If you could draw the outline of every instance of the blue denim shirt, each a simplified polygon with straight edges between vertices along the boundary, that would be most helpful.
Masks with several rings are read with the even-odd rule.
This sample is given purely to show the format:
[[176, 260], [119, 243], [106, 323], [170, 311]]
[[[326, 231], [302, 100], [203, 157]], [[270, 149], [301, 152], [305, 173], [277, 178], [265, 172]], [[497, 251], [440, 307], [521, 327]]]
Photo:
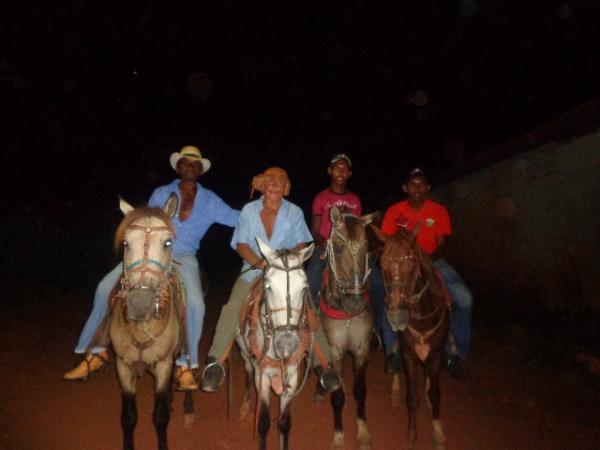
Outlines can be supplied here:
[[[204, 188], [197, 183], [197, 192], [191, 213], [185, 221], [181, 222], [179, 218], [179, 209], [173, 219], [173, 223], [176, 233], [173, 245], [173, 257], [177, 258], [186, 255], [195, 255], [199, 248], [201, 240], [211, 225], [215, 223], [233, 227], [238, 223], [239, 211], [230, 207], [216, 194], [212, 191]], [[148, 205], [152, 207], [163, 207], [171, 193], [175, 192], [181, 203], [181, 198], [178, 186], [180, 179], [176, 179], [172, 183], [156, 188], [148, 201]]]
[[[236, 249], [238, 243], [247, 244], [257, 255], [261, 254], [255, 238], [258, 236], [274, 250], [279, 250], [284, 248], [291, 249], [301, 243], [311, 242], [313, 239], [306, 224], [303, 212], [299, 207], [287, 200], [283, 199], [275, 221], [271, 239], [268, 240], [260, 215], [263, 205], [263, 197], [246, 204], [241, 211], [238, 224], [235, 229], [231, 243], [232, 248]], [[243, 280], [250, 282], [261, 274], [261, 270], [250, 270], [242, 275]], [[241, 271], [248, 270], [251, 265], [245, 261]]]

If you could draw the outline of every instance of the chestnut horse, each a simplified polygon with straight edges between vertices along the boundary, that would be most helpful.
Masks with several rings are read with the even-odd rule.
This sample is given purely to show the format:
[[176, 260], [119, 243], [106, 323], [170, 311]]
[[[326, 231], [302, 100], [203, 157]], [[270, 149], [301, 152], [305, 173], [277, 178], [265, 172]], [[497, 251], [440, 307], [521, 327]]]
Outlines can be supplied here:
[[267, 261], [267, 266], [262, 277], [257, 280], [249, 296], [240, 326], [237, 342], [245, 363], [246, 377], [246, 387], [243, 404], [241, 408], [241, 417], [245, 416], [250, 407], [251, 399], [251, 379], [254, 374], [254, 385], [258, 394], [256, 419], [259, 435], [259, 449], [266, 449], [267, 434], [271, 425], [270, 406], [271, 389], [279, 398], [279, 413], [278, 422], [280, 450], [287, 450], [289, 433], [291, 426], [291, 413], [292, 401], [300, 391], [308, 374], [317, 319], [312, 309], [307, 279], [302, 265], [310, 256], [314, 249], [314, 244], [296, 251], [288, 250], [272, 250], [263, 240], [256, 238], [261, 253]]
[[[444, 347], [448, 331], [449, 311], [447, 297], [440, 279], [433, 269], [430, 258], [421, 251], [415, 240], [418, 230], [417, 226], [412, 232], [402, 229], [390, 237], [378, 235], [385, 243], [380, 259], [386, 294], [387, 318], [393, 330], [397, 332], [400, 339], [400, 349], [404, 364], [407, 388], [408, 425], [407, 448], [413, 449], [417, 439], [416, 416], [419, 400], [417, 377], [420, 367], [424, 367], [427, 394], [432, 417], [433, 443], [436, 450], [445, 449], [445, 438], [440, 417], [440, 398], [439, 377], [442, 366]], [[399, 396], [399, 384], [398, 375], [394, 375], [393, 396]]]
[[[335, 205], [329, 212], [333, 226], [327, 242], [327, 265], [320, 300], [320, 316], [322, 325], [330, 345], [332, 364], [341, 377], [342, 373], [342, 359], [347, 351], [354, 356], [354, 372], [353, 393], [357, 404], [357, 438], [360, 450], [371, 450], [371, 437], [367, 428], [365, 403], [366, 399], [366, 367], [370, 348], [369, 344], [372, 333], [372, 316], [366, 287], [369, 273], [368, 250], [368, 241], [365, 228], [372, 220], [375, 213], [360, 217], [341, 212]], [[342, 419], [342, 413], [345, 402], [345, 390], [343, 384], [341, 388], [331, 394], [331, 402], [334, 414], [334, 434], [331, 449], [344, 449], [344, 433]], [[322, 391], [317, 393], [317, 398], [323, 395]]]
[[115, 235], [115, 247], [124, 246], [123, 275], [120, 281], [120, 290], [111, 300], [111, 313], [108, 319], [108, 331], [116, 356], [116, 367], [121, 389], [122, 401], [121, 423], [123, 431], [123, 449], [134, 450], [134, 431], [137, 420], [136, 395], [136, 380], [147, 369], [154, 377], [155, 397], [153, 419], [158, 438], [158, 449], [167, 450], [167, 431], [170, 415], [171, 387], [173, 362], [180, 350], [183, 329], [180, 325], [184, 303], [184, 292], [172, 263], [172, 246], [174, 230], [170, 219], [177, 208], [177, 197], [172, 195], [163, 209], [146, 207], [135, 209], [121, 199], [120, 207], [125, 216]]

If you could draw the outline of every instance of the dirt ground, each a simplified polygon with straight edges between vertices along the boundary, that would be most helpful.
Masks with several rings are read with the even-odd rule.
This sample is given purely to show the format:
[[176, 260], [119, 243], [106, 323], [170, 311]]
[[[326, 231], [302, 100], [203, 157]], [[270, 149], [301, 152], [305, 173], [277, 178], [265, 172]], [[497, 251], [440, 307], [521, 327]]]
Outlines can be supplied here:
[[[445, 372], [442, 378], [442, 416], [449, 450], [600, 449], [599, 406], [597, 384], [586, 376], [583, 369], [575, 364], [566, 364], [558, 370], [538, 363], [522, 346], [483, 326], [475, 319], [472, 353], [467, 365], [470, 378], [458, 381]], [[0, 320], [1, 369], [0, 374], [0, 450], [106, 450], [121, 448], [120, 397], [114, 365], [85, 382], [64, 382], [61, 375], [76, 361], [72, 349], [89, 310], [89, 302], [79, 296], [69, 299], [57, 292], [57, 303], [47, 302], [35, 311], [5, 312]], [[235, 410], [230, 421], [226, 417], [226, 388], [212, 394], [200, 392], [195, 395], [196, 422], [186, 429], [183, 423], [183, 394], [176, 393], [169, 431], [170, 448], [174, 450], [210, 449], [258, 449], [258, 443], [253, 434], [253, 418], [240, 422]], [[374, 449], [404, 449], [406, 414], [404, 403], [395, 409], [390, 403], [391, 377], [384, 372], [384, 358], [381, 351], [372, 352], [368, 375], [367, 415]], [[332, 437], [332, 414], [330, 404], [313, 404], [314, 380], [313, 376], [293, 405], [290, 447], [295, 450], [328, 450]], [[155, 435], [151, 420], [152, 402], [152, 378], [147, 375], [140, 379], [138, 401], [139, 418], [135, 436], [137, 449], [156, 449]], [[220, 305], [225, 298], [226, 289], [217, 287], [207, 296], [208, 309], [204, 336], [201, 343], [200, 356], [204, 359]], [[350, 395], [344, 413], [347, 449], [356, 449], [355, 405]], [[423, 398], [419, 410], [419, 449], [431, 449], [431, 434], [426, 403]], [[235, 406], [239, 407], [243, 381], [241, 362], [238, 358], [235, 373]], [[277, 448], [277, 431], [274, 423], [269, 436], [269, 448]], [[348, 357], [345, 368], [346, 385], [351, 386], [351, 362]]]

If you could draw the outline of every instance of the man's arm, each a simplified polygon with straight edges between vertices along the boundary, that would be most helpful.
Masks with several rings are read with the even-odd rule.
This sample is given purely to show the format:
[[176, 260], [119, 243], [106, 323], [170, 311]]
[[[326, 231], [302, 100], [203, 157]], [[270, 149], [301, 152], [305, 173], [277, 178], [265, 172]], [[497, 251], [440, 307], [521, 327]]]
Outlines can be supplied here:
[[325, 240], [320, 234], [320, 228], [321, 224], [322, 216], [313, 214], [311, 224], [311, 233], [314, 239], [316, 246], [321, 248], [325, 246]]
[[252, 266], [257, 269], [263, 269], [267, 266], [267, 261], [263, 258], [257, 256], [254, 252], [250, 247], [250, 246], [244, 243], [237, 243], [236, 250], [242, 259]]

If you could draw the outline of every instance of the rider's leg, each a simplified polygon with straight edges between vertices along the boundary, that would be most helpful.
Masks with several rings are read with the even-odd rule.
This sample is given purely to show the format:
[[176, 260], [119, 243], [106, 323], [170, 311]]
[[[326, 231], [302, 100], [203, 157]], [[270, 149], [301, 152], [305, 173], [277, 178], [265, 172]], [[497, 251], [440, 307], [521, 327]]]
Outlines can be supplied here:
[[323, 274], [326, 264], [326, 260], [322, 258], [324, 250], [321, 248], [315, 248], [315, 249], [308, 261], [306, 267], [306, 271], [311, 297], [316, 310], [319, 311], [319, 302], [318, 293], [322, 280]]
[[447, 362], [449, 369], [455, 368], [455, 374], [460, 376], [463, 372], [457, 357], [464, 361], [468, 356], [470, 345], [471, 325], [471, 321], [473, 298], [471, 293], [455, 270], [444, 260], [440, 259], [433, 262], [434, 267], [441, 272], [448, 289], [453, 299], [452, 310], [450, 316], [450, 331], [446, 346], [446, 351], [449, 357]]
[[[64, 374], [64, 379], [70, 380], [81, 379], [86, 379], [90, 374], [104, 365], [108, 355], [105, 347], [96, 346], [89, 348], [100, 324], [108, 312], [108, 300], [110, 293], [118, 281], [122, 273], [122, 264], [120, 263], [101, 280], [96, 289], [93, 304], [93, 308], [81, 333], [74, 353], [81, 354], [87, 353], [79, 365], [74, 369]], [[94, 355], [100, 355], [95, 358]]]
[[177, 258], [180, 263], [178, 270], [180, 274], [185, 288], [186, 302], [187, 348], [189, 355], [189, 362], [183, 351], [176, 361], [175, 378], [177, 382], [176, 388], [180, 390], [197, 390], [198, 386], [190, 369], [199, 368], [198, 347], [202, 333], [204, 314], [205, 316], [205, 306], [199, 271], [198, 261], [195, 256], [191, 255]]
[[208, 392], [212, 392], [216, 391], [223, 381], [225, 372], [222, 363], [235, 338], [237, 332], [239, 320], [244, 306], [245, 301], [252, 288], [254, 281], [246, 281], [239, 275], [233, 287], [228, 302], [222, 307], [211, 346], [208, 353], [207, 361], [207, 365], [203, 370], [201, 382], [202, 389]]

